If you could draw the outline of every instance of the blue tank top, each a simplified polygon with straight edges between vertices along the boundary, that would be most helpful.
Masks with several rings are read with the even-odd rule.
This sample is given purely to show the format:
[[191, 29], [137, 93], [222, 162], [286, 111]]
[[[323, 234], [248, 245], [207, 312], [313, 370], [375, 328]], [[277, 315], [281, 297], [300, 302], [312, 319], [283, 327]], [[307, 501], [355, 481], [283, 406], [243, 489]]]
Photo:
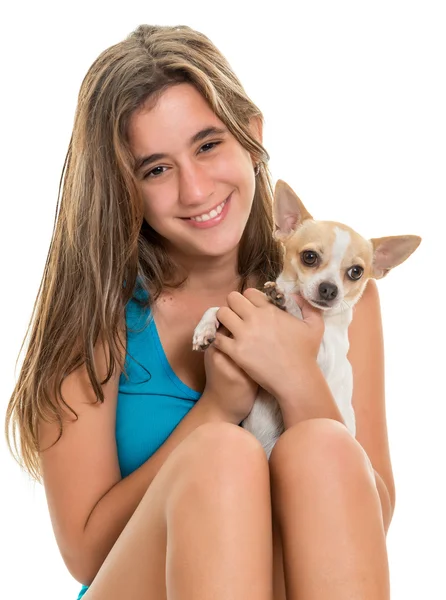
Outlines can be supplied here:
[[[127, 344], [125, 364], [128, 378], [122, 373], [119, 382], [116, 418], [116, 434], [118, 458], [122, 477], [126, 477], [149, 459], [164, 442], [200, 397], [201, 393], [190, 388], [179, 379], [171, 368], [163, 349], [155, 324], [150, 311], [139, 306], [133, 297], [126, 306]], [[134, 295], [142, 299], [147, 299], [147, 292], [138, 286]], [[80, 600], [89, 587], [83, 586], [77, 599]]]

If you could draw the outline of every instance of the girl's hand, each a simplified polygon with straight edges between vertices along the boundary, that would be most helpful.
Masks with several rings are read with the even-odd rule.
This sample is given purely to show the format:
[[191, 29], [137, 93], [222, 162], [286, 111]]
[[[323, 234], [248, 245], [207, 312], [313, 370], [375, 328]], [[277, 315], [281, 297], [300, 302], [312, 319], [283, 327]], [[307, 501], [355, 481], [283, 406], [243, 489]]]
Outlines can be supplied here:
[[299, 295], [294, 296], [302, 312], [302, 320], [295, 317], [271, 304], [263, 292], [250, 287], [242, 294], [232, 291], [227, 298], [228, 306], [220, 308], [217, 313], [217, 320], [231, 332], [232, 338], [222, 335], [218, 329], [213, 345], [219, 350], [227, 355], [255, 381], [274, 396], [279, 402], [285, 390], [290, 390], [290, 378], [296, 383], [296, 392], [300, 381], [308, 381], [304, 374], [310, 366], [316, 365], [317, 358], [324, 331], [324, 321], [320, 310], [316, 309]]
[[[245, 419], [252, 409], [258, 390], [258, 384], [227, 355], [215, 348], [213, 343], [205, 352], [204, 360], [206, 376], [206, 384], [203, 394], [199, 400], [203, 404], [218, 412], [227, 421], [238, 425]], [[218, 330], [220, 336], [229, 339], [227, 330], [221, 325]]]

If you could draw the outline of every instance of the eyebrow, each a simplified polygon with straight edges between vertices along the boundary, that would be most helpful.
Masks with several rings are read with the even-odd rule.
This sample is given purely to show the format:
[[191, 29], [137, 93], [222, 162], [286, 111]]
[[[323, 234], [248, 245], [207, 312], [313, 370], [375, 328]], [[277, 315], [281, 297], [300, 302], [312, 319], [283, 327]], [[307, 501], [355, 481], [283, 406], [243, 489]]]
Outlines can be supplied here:
[[[210, 126], [201, 130], [190, 138], [189, 145], [191, 146], [200, 141], [207, 138], [212, 135], [219, 135], [227, 133], [229, 131], [225, 128], [219, 128], [214, 126]], [[151, 163], [161, 160], [167, 157], [169, 155], [162, 153], [157, 153], [146, 156], [136, 157], [135, 169], [135, 173], [139, 172], [142, 167], [146, 166]]]

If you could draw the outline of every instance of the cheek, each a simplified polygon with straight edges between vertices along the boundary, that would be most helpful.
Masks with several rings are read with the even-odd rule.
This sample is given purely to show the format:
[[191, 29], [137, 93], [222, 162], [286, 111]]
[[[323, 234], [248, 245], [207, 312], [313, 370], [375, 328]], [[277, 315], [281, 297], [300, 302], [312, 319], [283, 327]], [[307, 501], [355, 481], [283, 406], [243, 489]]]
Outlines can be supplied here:
[[296, 272], [296, 276], [303, 284], [307, 284], [313, 279], [316, 272], [303, 268], [298, 268]]
[[145, 198], [143, 201], [143, 213], [146, 220], [150, 225], [152, 221], [155, 221], [157, 217], [157, 213], [154, 209], [154, 207], [151, 202], [148, 202]]
[[292, 263], [293, 268], [295, 275], [295, 277], [299, 279], [302, 283], [306, 284], [311, 282], [316, 277], [318, 273], [318, 269], [309, 267], [304, 265], [301, 260], [300, 256], [294, 259]]
[[250, 168], [243, 157], [233, 155], [225, 158], [218, 163], [218, 167], [215, 173], [216, 178], [222, 181], [228, 182], [229, 184], [236, 185], [238, 188], [247, 187], [254, 189], [254, 172], [252, 168], [252, 175], [250, 169]]
[[150, 186], [150, 191], [144, 187], [141, 188], [141, 192], [143, 201], [143, 207], [145, 218], [157, 219], [163, 216], [164, 214], [168, 214], [169, 208], [172, 204], [169, 198], [173, 197], [172, 191], [169, 190], [169, 186], [164, 184], [165, 185], [154, 185]]
[[314, 278], [316, 271], [302, 267], [300, 261], [293, 264], [290, 268], [288, 273], [289, 279], [294, 281], [298, 281], [303, 289], [308, 292], [309, 292], [314, 284]]
[[234, 179], [242, 179], [246, 181], [249, 177], [254, 176], [254, 169], [249, 152], [238, 144], [235, 144], [230, 147], [228, 147], [226, 152], [221, 155], [221, 160], [219, 166], [222, 174], [230, 175]]
[[145, 197], [143, 200], [143, 213], [145, 221], [154, 229], [160, 233], [162, 233], [165, 214], [166, 204], [161, 203], [155, 198], [151, 198], [150, 201]]
[[361, 293], [364, 287], [363, 281], [356, 283], [349, 280], [345, 280], [344, 285], [344, 298], [347, 300], [353, 300], [357, 297], [359, 293]]

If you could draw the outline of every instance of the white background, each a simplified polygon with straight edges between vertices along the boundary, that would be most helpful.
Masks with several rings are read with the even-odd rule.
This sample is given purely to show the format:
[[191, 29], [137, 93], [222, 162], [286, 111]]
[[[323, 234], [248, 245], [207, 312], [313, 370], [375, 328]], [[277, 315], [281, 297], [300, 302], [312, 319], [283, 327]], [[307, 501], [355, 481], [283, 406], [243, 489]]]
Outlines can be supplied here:
[[[294, 188], [315, 218], [344, 221], [366, 237], [414, 233], [424, 238], [417, 252], [379, 284], [385, 335], [387, 411], [390, 442], [398, 502], [388, 537], [393, 600], [446, 598], [443, 572], [445, 561], [445, 399], [443, 375], [446, 369], [444, 310], [444, 215], [446, 150], [445, 19], [441, 2], [361, 2], [202, 2], [197, 0], [160, 2], [78, 1], [71, 3], [22, 2], [2, 8], [1, 23], [1, 231], [2, 282], [1, 421], [22, 361], [15, 365], [43, 271], [52, 232], [60, 174], [71, 131], [78, 90], [87, 69], [102, 50], [126, 37], [139, 23], [189, 25], [207, 34], [226, 56], [265, 118], [265, 142], [274, 179], [283, 178]], [[1, 435], [1, 482], [0, 542], [1, 596], [10, 600], [30, 598], [37, 600], [75, 600], [80, 586], [67, 572], [55, 543], [42, 487], [31, 484], [9, 455]]]

